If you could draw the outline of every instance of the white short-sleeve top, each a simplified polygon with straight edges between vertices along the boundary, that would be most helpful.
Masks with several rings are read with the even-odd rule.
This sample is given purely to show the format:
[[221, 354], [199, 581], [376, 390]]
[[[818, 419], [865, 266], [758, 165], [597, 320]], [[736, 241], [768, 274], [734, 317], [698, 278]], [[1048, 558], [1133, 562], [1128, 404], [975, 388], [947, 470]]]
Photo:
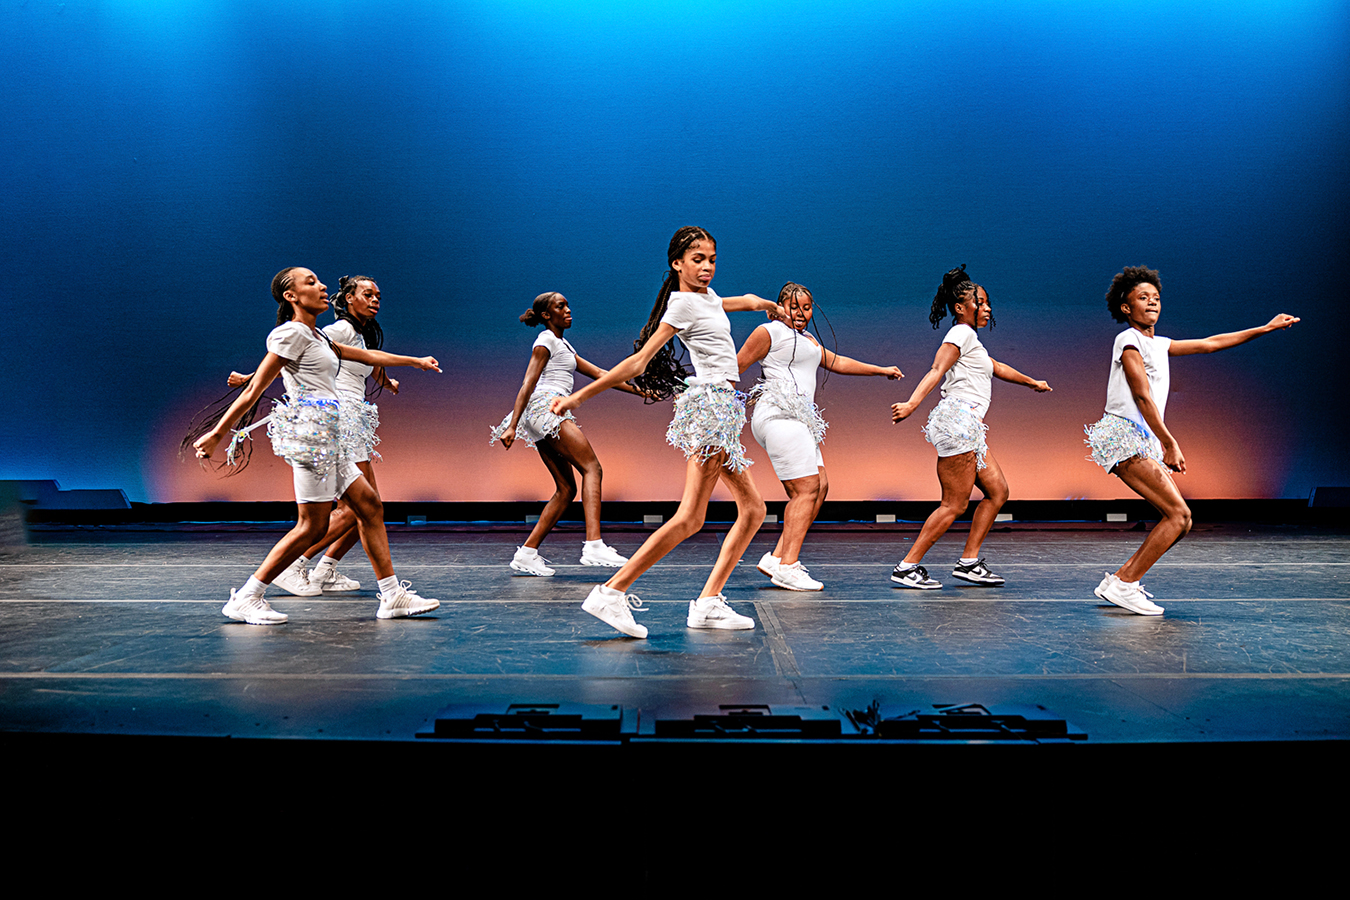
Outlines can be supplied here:
[[[373, 371], [374, 367], [343, 358], [336, 380], [337, 390], [343, 394], [354, 395], [359, 398], [365, 398], [366, 379]], [[335, 343], [367, 349], [364, 339], [360, 332], [347, 319], [340, 319], [322, 329]]]
[[277, 327], [268, 335], [266, 349], [284, 360], [282, 374], [287, 394], [295, 396], [303, 385], [310, 398], [337, 400], [335, 377], [339, 367], [339, 360], [327, 341], [312, 328], [291, 320]]
[[568, 341], [553, 334], [549, 329], [545, 328], [539, 335], [534, 343], [533, 347], [544, 347], [551, 355], [536, 383], [535, 394], [545, 391], [565, 394], [571, 394], [574, 388], [574, 373], [576, 369], [576, 354]]
[[816, 372], [821, 363], [822, 349], [811, 337], [796, 331], [782, 322], [774, 321], [758, 327], [766, 329], [771, 341], [770, 349], [761, 362], [762, 373], [766, 381], [784, 381], [795, 385], [797, 393], [813, 403], [817, 383]]
[[1170, 369], [1169, 354], [1171, 338], [1156, 336], [1151, 338], [1131, 326], [1115, 338], [1107, 391], [1106, 412], [1128, 419], [1138, 425], [1148, 433], [1153, 433], [1139, 411], [1123, 368], [1122, 357], [1125, 347], [1136, 347], [1142, 358], [1153, 401], [1161, 417], [1165, 418], [1165, 411], [1170, 389]]
[[740, 381], [735, 346], [731, 336], [730, 323], [719, 296], [710, 289], [706, 293], [674, 291], [670, 294], [667, 311], [660, 321], [675, 328], [681, 341], [688, 350], [698, 377], [736, 382]]
[[943, 341], [954, 345], [958, 348], [960, 355], [956, 363], [946, 372], [941, 390], [941, 396], [945, 399], [950, 397], [975, 404], [977, 416], [984, 417], [990, 404], [993, 362], [979, 339], [975, 329], [965, 324], [956, 324], [950, 328]]

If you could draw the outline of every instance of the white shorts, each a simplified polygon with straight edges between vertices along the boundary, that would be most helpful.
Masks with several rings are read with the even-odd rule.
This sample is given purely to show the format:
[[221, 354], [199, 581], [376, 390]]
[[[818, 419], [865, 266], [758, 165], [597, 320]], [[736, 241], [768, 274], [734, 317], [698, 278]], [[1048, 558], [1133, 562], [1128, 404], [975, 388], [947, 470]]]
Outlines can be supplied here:
[[333, 467], [323, 471], [301, 466], [292, 466], [296, 503], [308, 503], [331, 502], [341, 497], [356, 480], [362, 476], [354, 461], [344, 460], [339, 462]]
[[822, 454], [807, 425], [798, 419], [784, 415], [774, 406], [761, 398], [755, 406], [751, 424], [752, 433], [756, 440], [767, 452], [776, 475], [783, 482], [816, 475], [824, 464]]
[[974, 451], [976, 455], [977, 470], [986, 468], [987, 446], [985, 436], [987, 429], [973, 404], [950, 396], [940, 401], [931, 412], [924, 431], [926, 439], [936, 448], [939, 457], [950, 457]]

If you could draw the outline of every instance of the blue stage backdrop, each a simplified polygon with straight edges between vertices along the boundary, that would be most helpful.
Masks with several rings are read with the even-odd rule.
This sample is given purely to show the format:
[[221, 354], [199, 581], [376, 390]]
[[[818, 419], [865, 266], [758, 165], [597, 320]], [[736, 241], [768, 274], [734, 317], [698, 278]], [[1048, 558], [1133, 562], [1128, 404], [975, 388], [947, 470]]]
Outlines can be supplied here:
[[[1345, 2], [607, 2], [356, 0], [0, 0], [0, 36], [8, 55], [0, 108], [3, 299], [11, 311], [9, 403], [0, 478], [57, 478], [65, 487], [123, 487], [136, 500], [287, 499], [291, 481], [264, 446], [245, 474], [227, 480], [176, 458], [176, 444], [194, 410], [223, 392], [227, 371], [256, 366], [275, 316], [268, 281], [282, 266], [310, 266], [334, 289], [340, 274], [369, 274], [382, 286], [387, 349], [438, 356], [445, 374], [402, 373], [402, 395], [382, 397], [382, 489], [389, 500], [512, 500], [544, 497], [550, 480], [533, 451], [488, 446], [488, 428], [510, 409], [535, 336], [516, 321], [537, 292], [561, 290], [576, 313], [569, 338], [585, 358], [609, 366], [626, 354], [652, 306], [674, 229], [698, 223], [719, 239], [718, 291], [773, 296], [788, 279], [810, 286], [847, 356], [902, 367], [906, 382], [832, 377], [819, 399], [832, 426], [825, 448], [835, 499], [935, 499], [934, 456], [915, 419], [893, 427], [888, 410], [929, 367], [940, 340], [926, 316], [942, 272], [962, 262], [989, 289], [998, 325], [984, 337], [992, 355], [1055, 386], [1048, 396], [996, 383], [989, 436], [1017, 498], [1124, 497], [1122, 486], [1083, 458], [1082, 425], [1101, 416], [1114, 325], [1102, 300], [1114, 272], [1141, 263], [1163, 272], [1163, 335], [1191, 338], [1261, 324], [1282, 310], [1303, 316], [1302, 326], [1219, 355], [1175, 360], [1168, 418], [1190, 461], [1181, 488], [1190, 497], [1304, 497], [1315, 485], [1346, 483], [1342, 313], [1346, 306], [1350, 117], [1350, 6]], [[578, 414], [604, 465], [608, 499], [677, 498], [684, 461], [662, 442], [669, 409], [612, 392]], [[783, 496], [760, 449], [755, 473], [767, 498]], [[738, 342], [763, 319], [733, 315]]]

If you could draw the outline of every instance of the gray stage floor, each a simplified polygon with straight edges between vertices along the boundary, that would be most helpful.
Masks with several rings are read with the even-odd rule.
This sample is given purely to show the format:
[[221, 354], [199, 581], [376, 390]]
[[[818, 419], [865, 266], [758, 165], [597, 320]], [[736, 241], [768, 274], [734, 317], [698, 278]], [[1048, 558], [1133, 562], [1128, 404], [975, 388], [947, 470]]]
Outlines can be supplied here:
[[[296, 599], [268, 591], [289, 625], [255, 628], [220, 616], [229, 588], [241, 584], [278, 536], [276, 531], [109, 530], [41, 534], [27, 551], [0, 560], [0, 731], [409, 740], [447, 704], [479, 701], [620, 703], [628, 708], [755, 703], [861, 709], [874, 700], [897, 713], [945, 702], [1041, 704], [1086, 732], [1094, 743], [1350, 739], [1350, 538], [1340, 535], [1200, 526], [1144, 580], [1167, 615], [1143, 618], [1096, 601], [1091, 588], [1139, 544], [1139, 531], [1012, 528], [994, 533], [985, 547], [990, 566], [1009, 580], [1002, 589], [966, 586], [947, 575], [963, 536], [949, 534], [928, 557], [943, 591], [919, 592], [892, 587], [888, 572], [912, 541], [913, 532], [861, 528], [812, 534], [803, 558], [827, 589], [814, 595], [772, 588], [752, 565], [777, 536], [762, 532], [726, 589], [730, 603], [759, 623], [753, 632], [709, 633], [684, 628], [687, 604], [707, 574], [721, 534], [706, 532], [685, 544], [637, 583], [650, 639], [630, 640], [579, 610], [589, 587], [607, 575], [575, 563], [582, 536], [576, 530], [554, 533], [543, 549], [559, 570], [554, 578], [513, 576], [506, 565], [521, 534], [406, 530], [391, 535], [398, 574], [444, 605], [422, 620], [377, 621], [372, 575], [358, 549], [342, 570], [363, 582], [360, 593]], [[605, 537], [621, 552], [633, 551], [647, 532], [610, 530]]]

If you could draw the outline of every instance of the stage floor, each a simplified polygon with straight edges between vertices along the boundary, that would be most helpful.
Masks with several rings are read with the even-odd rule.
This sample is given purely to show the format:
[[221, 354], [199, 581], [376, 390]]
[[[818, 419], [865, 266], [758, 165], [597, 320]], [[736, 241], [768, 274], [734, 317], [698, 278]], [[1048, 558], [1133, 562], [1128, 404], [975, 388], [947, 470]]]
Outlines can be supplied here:
[[[827, 588], [813, 595], [776, 589], [752, 567], [777, 534], [758, 535], [725, 591], [732, 606], [758, 622], [753, 632], [703, 632], [685, 628], [686, 606], [705, 578], [722, 534], [707, 530], [679, 548], [634, 586], [648, 609], [637, 616], [651, 631], [648, 640], [629, 640], [580, 610], [580, 602], [607, 571], [576, 564], [582, 536], [574, 526], [554, 533], [542, 549], [558, 570], [552, 579], [513, 575], [506, 566], [523, 532], [403, 529], [390, 536], [398, 575], [443, 604], [431, 617], [376, 621], [373, 577], [358, 548], [341, 570], [363, 582], [360, 593], [295, 599], [270, 588], [269, 600], [291, 620], [280, 627], [248, 626], [219, 615], [230, 588], [243, 582], [281, 532], [274, 529], [60, 529], [36, 535], [29, 549], [0, 558], [0, 732], [209, 736], [410, 741], [449, 703], [578, 702], [646, 710], [736, 703], [862, 709], [874, 700], [897, 714], [942, 703], [1040, 704], [1087, 733], [1090, 743], [1346, 740], [1350, 734], [1350, 537], [1325, 532], [1201, 525], [1157, 566], [1144, 583], [1167, 612], [1163, 618], [1138, 617], [1094, 599], [1092, 588], [1136, 548], [1143, 533], [1126, 528], [1002, 527], [985, 544], [988, 563], [1009, 582], [999, 589], [968, 586], [948, 576], [964, 535], [954, 530], [929, 553], [930, 571], [946, 586], [925, 593], [891, 586], [890, 569], [909, 547], [915, 530], [855, 528], [812, 533], [802, 558]], [[650, 529], [612, 528], [605, 537], [620, 553], [632, 552]]]

